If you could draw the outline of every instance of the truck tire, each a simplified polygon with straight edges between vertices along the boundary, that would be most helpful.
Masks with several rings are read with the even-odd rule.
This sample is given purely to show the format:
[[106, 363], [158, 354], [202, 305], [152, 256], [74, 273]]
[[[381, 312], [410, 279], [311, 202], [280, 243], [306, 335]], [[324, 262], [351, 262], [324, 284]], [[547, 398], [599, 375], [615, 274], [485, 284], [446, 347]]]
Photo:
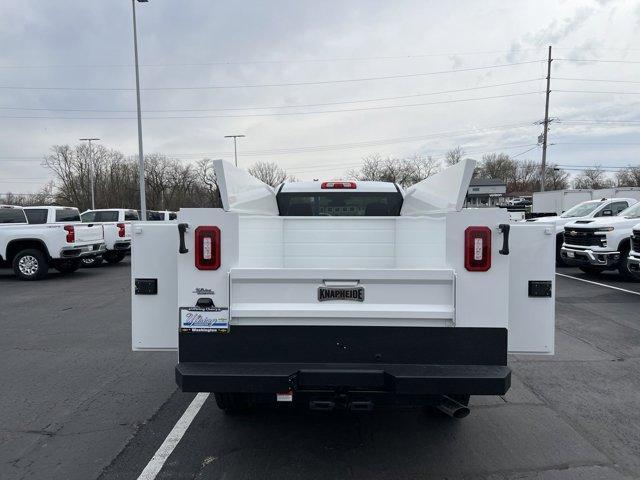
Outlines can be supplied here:
[[227, 414], [231, 414], [245, 412], [255, 405], [249, 394], [235, 393], [216, 393], [214, 394], [217, 406]]
[[110, 251], [103, 254], [103, 256], [104, 260], [109, 264], [115, 264], [121, 261], [125, 258], [127, 252], [123, 251]]
[[587, 275], [591, 275], [595, 276], [600, 274], [606, 270], [604, 267], [594, 266], [579, 266], [578, 268], [583, 272], [587, 274]]
[[69, 274], [74, 272], [79, 269], [82, 263], [81, 259], [72, 259], [56, 260], [52, 266], [59, 272], [63, 274]]
[[630, 250], [630, 248], [628, 245], [620, 248], [621, 253], [618, 268], [619, 275], [625, 280], [630, 281], [637, 281], [637, 277], [629, 270], [628, 266], [628, 262], [627, 262]]
[[91, 268], [99, 266], [103, 261], [103, 260], [102, 256], [96, 256], [94, 257], [86, 257], [82, 258], [81, 263], [83, 267], [87, 267]]
[[27, 249], [21, 251], [14, 257], [12, 265], [15, 275], [21, 280], [30, 281], [42, 279], [48, 274], [48, 263], [45, 255], [42, 251], [35, 249]]

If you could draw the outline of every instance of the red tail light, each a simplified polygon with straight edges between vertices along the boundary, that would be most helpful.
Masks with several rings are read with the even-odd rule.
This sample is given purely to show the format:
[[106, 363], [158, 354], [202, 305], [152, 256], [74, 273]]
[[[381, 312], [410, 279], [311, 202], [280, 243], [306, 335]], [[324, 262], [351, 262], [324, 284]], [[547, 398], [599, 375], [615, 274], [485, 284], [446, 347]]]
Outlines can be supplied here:
[[215, 270], [219, 268], [221, 263], [221, 233], [219, 228], [214, 226], [201, 226], [195, 229], [195, 265], [198, 270]]
[[488, 271], [491, 267], [491, 230], [485, 226], [469, 226], [465, 231], [465, 268], [470, 271]]
[[323, 182], [321, 185], [321, 189], [356, 189], [356, 183], [354, 182]]
[[125, 224], [123, 223], [119, 223], [117, 224], [118, 232], [118, 236], [121, 237], [125, 237]]
[[66, 242], [69, 243], [73, 243], [75, 240], [75, 229], [73, 225], [67, 225], [63, 227], [66, 232], [67, 232], [66, 237]]

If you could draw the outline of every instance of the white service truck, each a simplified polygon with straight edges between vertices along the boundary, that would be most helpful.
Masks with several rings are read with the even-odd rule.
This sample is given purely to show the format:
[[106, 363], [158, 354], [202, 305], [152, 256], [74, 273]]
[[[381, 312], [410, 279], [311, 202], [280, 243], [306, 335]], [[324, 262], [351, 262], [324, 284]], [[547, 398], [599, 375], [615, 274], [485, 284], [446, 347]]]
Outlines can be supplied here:
[[546, 216], [524, 220], [528, 223], [544, 223], [553, 225], [555, 229], [556, 239], [556, 263], [559, 267], [565, 265], [562, 255], [561, 249], [564, 242], [564, 226], [577, 220], [582, 219], [616, 216], [628, 207], [638, 202], [633, 198], [602, 198], [599, 200], [591, 200], [580, 203], [558, 216]]
[[636, 224], [632, 230], [632, 234], [630, 239], [631, 249], [628, 258], [628, 268], [630, 273], [635, 279], [640, 280], [640, 224]]
[[[24, 208], [12, 206], [0, 206], [0, 266], [13, 268], [15, 275], [22, 280], [39, 280], [46, 276], [50, 266], [63, 273], [72, 273], [80, 267], [81, 259], [103, 254], [105, 247], [102, 227], [98, 225], [84, 225], [77, 220], [56, 222], [54, 211], [51, 223], [29, 224]], [[47, 210], [47, 218], [54, 207], [37, 207]]]
[[633, 279], [629, 266], [628, 259], [631, 248], [631, 236], [633, 227], [640, 221], [640, 203], [636, 203], [615, 216], [579, 220], [565, 225], [564, 241], [561, 251], [563, 261], [569, 265], [577, 266], [584, 272], [595, 275], [607, 270], [617, 270], [624, 279]]
[[83, 223], [100, 224], [104, 229], [104, 235], [106, 246], [106, 251], [100, 256], [94, 257], [89, 259], [83, 260], [83, 264], [88, 267], [93, 267], [99, 265], [103, 260], [110, 264], [114, 264], [123, 260], [131, 248], [131, 222], [140, 220], [136, 210], [128, 209], [97, 209], [95, 210], [87, 210], [81, 214], [81, 219]]
[[341, 181], [285, 183], [274, 189], [225, 161], [213, 162], [224, 208], [180, 209], [177, 224], [137, 223], [133, 226], [132, 267], [132, 346], [135, 351], [177, 350], [176, 382], [185, 392], [214, 392], [219, 408], [236, 412], [257, 403], [295, 403], [321, 410], [339, 409], [368, 410], [383, 404], [434, 406], [456, 418], [467, 415], [469, 395], [502, 395], [510, 388], [511, 372], [507, 362], [507, 352], [554, 354], [554, 229], [547, 225], [510, 224], [507, 210], [495, 208], [461, 209], [476, 162], [466, 160], [404, 191], [393, 183]]

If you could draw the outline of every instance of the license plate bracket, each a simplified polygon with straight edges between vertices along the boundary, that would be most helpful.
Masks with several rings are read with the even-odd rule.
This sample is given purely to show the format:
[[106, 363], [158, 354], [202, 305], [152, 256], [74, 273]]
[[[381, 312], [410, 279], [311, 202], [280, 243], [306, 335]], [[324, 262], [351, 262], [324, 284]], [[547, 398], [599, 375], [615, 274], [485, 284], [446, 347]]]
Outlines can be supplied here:
[[179, 310], [179, 331], [182, 333], [229, 333], [229, 310], [225, 307], [181, 307]]

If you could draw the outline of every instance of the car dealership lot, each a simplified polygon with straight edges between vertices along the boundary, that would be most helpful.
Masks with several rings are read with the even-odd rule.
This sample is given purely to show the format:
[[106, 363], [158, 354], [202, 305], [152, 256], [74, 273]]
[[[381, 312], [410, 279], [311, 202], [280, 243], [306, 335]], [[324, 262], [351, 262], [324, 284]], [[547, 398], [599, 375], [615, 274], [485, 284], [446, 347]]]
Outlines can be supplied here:
[[[332, 413], [280, 410], [261, 410], [241, 416], [225, 416], [209, 397], [156, 478], [465, 478], [608, 479], [633, 478], [640, 467], [640, 295], [558, 276], [556, 356], [552, 357], [511, 357], [514, 374], [512, 389], [505, 397], [472, 398], [472, 414], [461, 422], [412, 410], [381, 411], [374, 414]], [[2, 334], [0, 341], [3, 393], [0, 397], [0, 478], [137, 478], [195, 396], [178, 392], [173, 381], [174, 353], [137, 354], [130, 351], [129, 260], [121, 264], [95, 269], [85, 269], [64, 278], [54, 273], [41, 283], [18, 282], [7, 269], [0, 271]], [[558, 272], [640, 293], [640, 284], [620, 282], [614, 274], [591, 279], [575, 269], [562, 269]]]

